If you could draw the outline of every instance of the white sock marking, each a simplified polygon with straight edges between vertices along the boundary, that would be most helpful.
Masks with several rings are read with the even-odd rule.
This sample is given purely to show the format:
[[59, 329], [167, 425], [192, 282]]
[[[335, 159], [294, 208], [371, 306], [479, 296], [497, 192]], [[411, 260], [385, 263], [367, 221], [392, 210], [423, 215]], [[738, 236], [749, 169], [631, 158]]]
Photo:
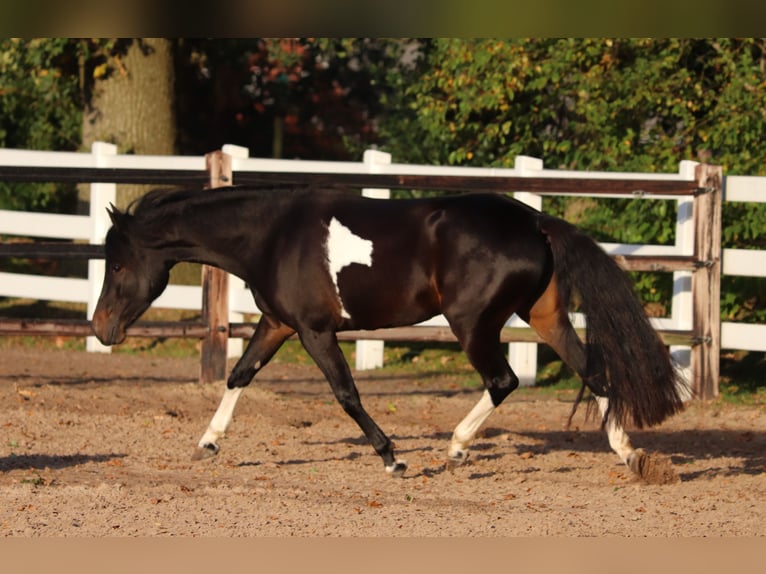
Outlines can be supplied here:
[[328, 227], [328, 232], [326, 248], [329, 272], [341, 305], [341, 315], [346, 318], [351, 318], [343, 306], [338, 284], [338, 276], [342, 269], [351, 264], [356, 263], [371, 267], [372, 261], [373, 243], [356, 235], [348, 228], [333, 217]]
[[489, 393], [486, 389], [481, 398], [469, 413], [457, 426], [454, 430], [448, 454], [452, 457], [464, 451], [473, 439], [481, 426], [494, 411], [495, 407]]
[[226, 388], [221, 401], [206, 431], [198, 443], [198, 447], [203, 447], [208, 444], [216, 444], [216, 441], [223, 435], [230, 424], [233, 416], [233, 411], [244, 387], [236, 387], [232, 389]]
[[[610, 446], [618, 455], [625, 464], [628, 464], [629, 457], [634, 451], [627, 434], [621, 426], [613, 420], [610, 419], [605, 426]], [[603, 417], [608, 408], [608, 399], [604, 397], [595, 397], [602, 416]]]
[[406, 461], [398, 459], [397, 458], [395, 462], [393, 465], [389, 466], [385, 466], [385, 469], [387, 473], [391, 474], [396, 470], [397, 466], [402, 465], [406, 466], [407, 465]]

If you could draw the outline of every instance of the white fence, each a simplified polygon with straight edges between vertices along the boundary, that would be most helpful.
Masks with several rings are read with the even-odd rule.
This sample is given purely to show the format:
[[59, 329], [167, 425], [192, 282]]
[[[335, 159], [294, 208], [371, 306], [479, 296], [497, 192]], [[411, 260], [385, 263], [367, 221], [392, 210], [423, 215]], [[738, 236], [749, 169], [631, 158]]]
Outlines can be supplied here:
[[[766, 325], [747, 324], [723, 321], [721, 325], [722, 348], [755, 351], [766, 351]], [[723, 275], [736, 276], [766, 277], [766, 251], [758, 250], [732, 249], [723, 249]], [[724, 178], [724, 201], [754, 203], [766, 203], [766, 177], [740, 176], [729, 176]], [[761, 232], [766, 233], [766, 222], [764, 220]]]
[[[237, 172], [293, 172], [338, 174], [445, 175], [561, 178], [694, 181], [696, 162], [682, 161], [677, 174], [658, 174], [545, 170], [541, 159], [518, 157], [513, 168], [479, 168], [392, 164], [390, 155], [375, 151], [366, 151], [363, 162], [329, 162], [248, 158], [246, 148], [226, 145], [222, 151], [231, 156], [235, 183]], [[91, 185], [90, 214], [85, 216], [19, 212], [0, 210], [0, 234], [33, 237], [81, 240], [96, 244], [102, 243], [110, 223], [104, 207], [115, 200], [116, 184], [95, 183]], [[96, 142], [91, 153], [47, 152], [20, 150], [0, 150], [0, 166], [17, 166], [184, 170], [205, 170], [205, 157], [117, 155], [115, 145]], [[12, 273], [0, 273], [0, 296], [85, 303], [90, 319], [98, 297], [103, 270], [103, 260], [90, 260], [87, 279], [49, 277]], [[693, 198], [688, 196], [647, 195], [650, 197], [677, 202], [675, 244], [670, 246], [621, 244], [602, 244], [608, 253], [655, 256], [675, 255], [688, 256], [694, 253]], [[664, 329], [689, 330], [692, 322], [691, 271], [675, 271], [672, 304], [670, 317], [652, 319], [653, 326]], [[722, 348], [758, 351], [766, 351], [766, 326], [722, 322]], [[723, 273], [727, 275], [766, 276], [766, 251], [725, 249], [723, 255]], [[725, 201], [766, 202], [766, 177], [725, 177]], [[199, 286], [171, 285], [154, 303], [153, 307], [195, 310], [200, 308], [201, 290]], [[532, 384], [536, 373], [537, 343], [509, 343], [509, 360], [524, 384]], [[243, 313], [259, 313], [242, 281], [231, 278], [229, 290], [231, 322], [241, 322]], [[356, 369], [374, 368], [383, 364], [383, 341], [357, 341]], [[517, 199], [539, 209], [542, 204], [542, 196], [525, 192], [516, 192]], [[671, 351], [682, 366], [688, 367], [689, 347], [673, 347]], [[229, 356], [241, 354], [242, 339], [229, 339]], [[108, 351], [92, 337], [88, 337], [87, 348], [91, 351]], [[388, 197], [388, 190], [366, 189], [364, 195], [382, 198]], [[441, 315], [423, 323], [428, 326], [446, 326], [446, 320]], [[523, 322], [514, 315], [508, 326], [523, 326]], [[583, 317], [575, 316], [576, 326], [584, 326]]]

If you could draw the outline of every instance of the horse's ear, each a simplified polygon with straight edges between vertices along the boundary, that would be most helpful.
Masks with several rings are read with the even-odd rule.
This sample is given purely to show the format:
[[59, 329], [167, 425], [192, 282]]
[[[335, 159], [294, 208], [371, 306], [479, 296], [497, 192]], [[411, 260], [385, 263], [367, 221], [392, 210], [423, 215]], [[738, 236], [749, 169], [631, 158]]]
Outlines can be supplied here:
[[111, 202], [106, 210], [109, 216], [112, 223], [115, 227], [119, 227], [120, 223], [123, 219], [124, 214], [120, 211], [119, 211]]

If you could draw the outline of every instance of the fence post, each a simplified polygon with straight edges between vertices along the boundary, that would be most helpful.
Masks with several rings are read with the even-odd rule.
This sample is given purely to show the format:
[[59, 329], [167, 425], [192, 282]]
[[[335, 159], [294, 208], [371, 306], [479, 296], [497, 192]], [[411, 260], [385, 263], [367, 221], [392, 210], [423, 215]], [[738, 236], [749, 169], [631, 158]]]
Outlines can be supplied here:
[[[234, 299], [232, 293], [235, 289], [246, 290], [246, 285], [244, 281], [233, 275], [229, 275], [229, 298], [230, 306], [228, 315], [229, 323], [241, 323], [244, 319], [243, 313], [231, 310], [231, 303]], [[245, 147], [227, 144], [221, 147], [223, 153], [233, 159], [247, 159], [249, 156], [249, 149]], [[227, 345], [227, 357], [232, 358], [241, 356], [243, 349], [243, 339], [229, 337]], [[233, 166], [230, 173], [231, 179], [228, 184], [233, 184]]]
[[[674, 271], [673, 276], [673, 289], [670, 314], [673, 324], [673, 328], [682, 331], [691, 331], [693, 327], [693, 299], [691, 286], [693, 271]], [[675, 234], [675, 244], [680, 255], [694, 256], [695, 250], [695, 232], [694, 211], [695, 197], [691, 196], [684, 196], [677, 199], [677, 208]], [[678, 368], [685, 380], [691, 380], [691, 346], [670, 346], [669, 350]], [[679, 175], [686, 180], [696, 180], [696, 169], [700, 162], [684, 160], [679, 163]], [[692, 398], [691, 394], [686, 394], [683, 399], [688, 400]]]
[[[357, 370], [365, 370], [383, 367], [384, 347], [384, 342], [381, 340], [358, 340], [356, 343], [356, 358], [355, 365]], [[380, 173], [376, 166], [391, 163], [391, 154], [375, 150], [365, 150], [363, 157], [363, 162], [367, 167], [368, 173]], [[390, 190], [386, 189], [366, 188], [362, 190], [362, 196], [382, 199], [386, 199], [390, 198]]]
[[695, 257], [699, 266], [692, 275], [693, 311], [693, 329], [696, 336], [700, 337], [700, 343], [692, 347], [691, 358], [692, 391], [695, 397], [701, 399], [712, 399], [718, 395], [720, 348], [720, 307], [722, 196], [722, 167], [701, 164], [696, 167], [696, 175], [699, 191], [694, 204], [695, 238]]
[[[227, 348], [229, 329], [228, 314], [229, 302], [228, 273], [211, 266], [203, 265], [201, 270], [202, 294], [202, 320], [208, 325], [208, 333], [201, 343], [200, 382], [206, 383], [225, 379], [227, 364]], [[205, 154], [206, 165], [210, 178], [210, 188], [212, 189], [230, 184], [232, 176], [230, 156], [220, 151]]]
[[[509, 363], [519, 379], [521, 386], [534, 386], [536, 380], [538, 343], [510, 342], [508, 346], [508, 359]], [[516, 156], [514, 166], [521, 176], [537, 176], [544, 166], [543, 160], [527, 156]], [[522, 191], [514, 193], [514, 198], [538, 210], [542, 210], [542, 196]], [[516, 326], [527, 325], [515, 314], [511, 319], [511, 325]]]
[[[106, 209], [110, 203], [116, 203], [116, 183], [91, 183], [90, 188], [89, 213], [90, 217], [90, 235], [89, 240], [91, 244], [103, 244], [107, 232], [111, 224]], [[88, 283], [89, 293], [87, 305], [87, 315], [88, 321], [92, 319], [100, 294], [105, 267], [105, 261], [101, 259], [90, 259], [88, 263]], [[107, 163], [108, 157], [117, 155], [117, 145], [101, 142], [94, 142], [91, 147], [91, 152], [95, 157], [95, 163], [97, 167], [104, 167]], [[86, 341], [86, 351], [91, 352], [98, 352], [107, 353], [111, 352], [111, 347], [101, 344], [95, 336], [87, 336]]]

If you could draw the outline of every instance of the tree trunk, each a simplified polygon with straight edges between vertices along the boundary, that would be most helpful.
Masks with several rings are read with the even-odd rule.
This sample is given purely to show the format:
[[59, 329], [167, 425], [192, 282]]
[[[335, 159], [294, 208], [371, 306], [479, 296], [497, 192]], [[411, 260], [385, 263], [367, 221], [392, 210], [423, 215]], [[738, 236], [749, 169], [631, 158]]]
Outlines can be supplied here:
[[[83, 147], [88, 151], [93, 141], [105, 141], [117, 145], [119, 153], [171, 155], [175, 152], [176, 128], [174, 105], [174, 61], [172, 40], [163, 38], [143, 38], [120, 41], [108, 62], [109, 66], [107, 74], [93, 79], [90, 94], [86, 101], [83, 117]], [[146, 186], [134, 185], [119, 185], [117, 191], [117, 207], [124, 207], [146, 191]]]

